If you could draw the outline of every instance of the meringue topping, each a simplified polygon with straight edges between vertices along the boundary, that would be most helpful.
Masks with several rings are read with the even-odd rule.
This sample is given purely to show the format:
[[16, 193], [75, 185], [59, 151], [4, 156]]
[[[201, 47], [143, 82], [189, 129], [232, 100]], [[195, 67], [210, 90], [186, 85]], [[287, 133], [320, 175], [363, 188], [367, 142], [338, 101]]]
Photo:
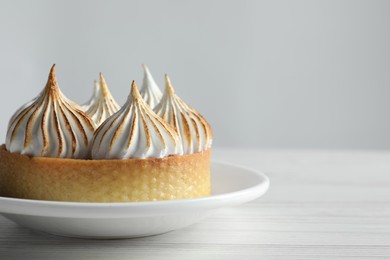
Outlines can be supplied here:
[[211, 128], [207, 121], [194, 109], [188, 105], [176, 95], [169, 78], [168, 75], [165, 75], [166, 84], [166, 88], [161, 101], [154, 109], [155, 112], [173, 127], [178, 134], [182, 144], [184, 154], [189, 154], [199, 152], [207, 149], [211, 147], [213, 135]]
[[120, 107], [114, 99], [108, 88], [108, 87], [102, 73], [100, 73], [100, 83], [95, 82], [93, 95], [91, 99], [83, 106], [84, 110], [94, 121], [97, 126], [98, 126], [106, 119], [113, 114], [118, 111]]
[[151, 74], [147, 66], [143, 64], [144, 72], [144, 76], [142, 86], [140, 93], [142, 97], [148, 105], [152, 108], [153, 108], [160, 102], [162, 95], [162, 93]]
[[40, 94], [34, 99], [20, 108], [12, 117], [9, 123], [6, 139], [6, 147], [9, 152], [18, 153], [36, 157], [85, 158], [89, 151], [89, 145], [94, 131], [95, 125], [91, 118], [83, 112], [81, 107], [74, 102], [65, 97], [60, 90], [56, 80], [55, 71], [55, 65], [53, 65], [50, 72], [46, 86]]
[[152, 111], [150, 107], [142, 98], [134, 81], [133, 81], [130, 94], [126, 102], [121, 109], [106, 120], [102, 124], [95, 132], [92, 147], [92, 159], [117, 159], [140, 158], [162, 158], [171, 155], [182, 154], [182, 148], [177, 133], [171, 127]]

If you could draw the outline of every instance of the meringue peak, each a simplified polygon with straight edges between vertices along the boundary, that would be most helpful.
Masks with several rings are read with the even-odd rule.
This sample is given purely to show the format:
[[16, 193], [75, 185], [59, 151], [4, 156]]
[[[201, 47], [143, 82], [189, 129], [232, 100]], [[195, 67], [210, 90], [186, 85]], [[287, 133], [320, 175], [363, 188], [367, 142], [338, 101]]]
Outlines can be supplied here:
[[188, 105], [179, 97], [175, 93], [168, 75], [165, 75], [166, 85], [166, 89], [161, 101], [153, 110], [158, 115], [171, 125], [178, 134], [181, 142], [184, 154], [188, 154], [203, 151], [211, 147], [213, 137], [211, 128], [207, 121], [194, 109]]
[[100, 88], [104, 95], [105, 94], [109, 94], [109, 90], [107, 84], [103, 75], [101, 71], [99, 74], [100, 80]]
[[88, 102], [83, 105], [83, 108], [87, 114], [91, 117], [98, 126], [105, 120], [110, 116], [119, 110], [119, 106], [111, 94], [108, 87], [106, 82], [102, 73], [100, 73], [100, 82], [94, 81], [94, 89], [93, 94], [91, 98]]
[[152, 80], [153, 78], [151, 74], [149, 69], [146, 64], [142, 64], [143, 70], [144, 68], [144, 73], [148, 75]]
[[95, 125], [91, 118], [81, 110], [78, 105], [64, 96], [61, 91], [56, 81], [55, 72], [55, 65], [53, 65], [50, 71], [48, 81], [43, 91], [34, 99], [17, 110], [9, 122], [6, 140], [6, 147], [8, 151], [33, 156], [68, 158], [84, 158], [88, 155], [90, 140], [94, 133]]
[[145, 64], [143, 64], [144, 74], [142, 85], [140, 92], [141, 97], [144, 99], [147, 104], [153, 108], [159, 103], [162, 97], [162, 93], [160, 89], [156, 83], [148, 68]]
[[96, 93], [97, 89], [98, 90], [100, 86], [100, 84], [98, 80], [94, 80], [94, 88], [93, 92]]
[[131, 91], [125, 104], [114, 114], [101, 124], [94, 134], [94, 138], [91, 151], [92, 159], [116, 159], [139, 158], [162, 158], [171, 155], [178, 154], [182, 154], [182, 149], [177, 132], [166, 122], [153, 112], [151, 108], [143, 99], [134, 80], [131, 85]]
[[143, 64], [142, 65], [142, 66], [144, 70], [144, 78], [142, 86], [142, 89], [146, 88], [150, 88], [155, 91], [159, 89], [147, 65]]
[[133, 80], [131, 86], [131, 91], [129, 97], [131, 97], [135, 100], [142, 99], [142, 97], [140, 93], [136, 84], [135, 80]]
[[165, 74], [166, 90], [165, 89], [166, 93], [167, 93], [171, 95], [174, 95], [175, 93], [175, 91], [173, 87], [169, 77], [168, 74]]
[[50, 70], [47, 83], [45, 89], [50, 91], [50, 90], [54, 91], [59, 90], [59, 87], [57, 81], [55, 72], [55, 68], [56, 64], [53, 64]]

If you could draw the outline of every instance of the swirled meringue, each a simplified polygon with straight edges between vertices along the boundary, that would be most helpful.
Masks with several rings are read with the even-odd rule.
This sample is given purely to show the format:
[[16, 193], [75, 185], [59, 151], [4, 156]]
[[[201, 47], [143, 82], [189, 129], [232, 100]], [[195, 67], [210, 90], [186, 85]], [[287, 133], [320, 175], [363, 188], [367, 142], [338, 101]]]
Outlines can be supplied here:
[[194, 109], [188, 105], [176, 95], [169, 78], [168, 75], [165, 75], [166, 84], [166, 88], [161, 101], [154, 109], [156, 113], [172, 126], [179, 136], [183, 147], [184, 154], [190, 154], [206, 150], [211, 147], [213, 135], [211, 128], [207, 121]]
[[153, 108], [160, 102], [162, 95], [162, 93], [160, 89], [153, 78], [147, 66], [143, 64], [144, 72], [144, 76], [142, 86], [140, 92], [141, 96], [150, 107]]
[[55, 73], [55, 65], [53, 65], [50, 72], [46, 86], [40, 94], [34, 99], [20, 108], [12, 117], [9, 123], [6, 139], [6, 147], [9, 152], [18, 153], [36, 157], [82, 158], [86, 157], [89, 151], [89, 145], [94, 131], [95, 125], [91, 118], [83, 112], [80, 106], [65, 97], [60, 90], [57, 83]]
[[92, 159], [117, 159], [140, 158], [162, 158], [171, 155], [182, 154], [182, 148], [177, 133], [165, 122], [158, 116], [151, 109], [142, 98], [134, 81], [133, 81], [130, 94], [126, 102], [118, 112], [114, 114], [101, 124], [99, 128], [95, 131], [94, 138], [91, 151]]
[[100, 73], [100, 83], [95, 81], [93, 96], [86, 104], [82, 106], [84, 110], [94, 121], [97, 126], [98, 126], [106, 119], [113, 114], [118, 111], [120, 107], [114, 99], [108, 88], [108, 87], [102, 73]]

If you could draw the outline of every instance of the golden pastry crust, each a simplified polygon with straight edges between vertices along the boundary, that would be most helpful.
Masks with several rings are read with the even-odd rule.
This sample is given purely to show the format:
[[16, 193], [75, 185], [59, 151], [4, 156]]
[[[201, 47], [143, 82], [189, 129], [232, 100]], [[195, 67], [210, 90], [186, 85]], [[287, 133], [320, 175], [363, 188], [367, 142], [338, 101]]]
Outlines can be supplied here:
[[199, 153], [184, 155], [175, 155], [160, 159], [158, 158], [117, 160], [92, 160], [33, 157], [8, 152], [4, 145], [0, 145], [0, 196], [30, 199], [58, 201], [89, 202], [127, 202], [150, 201], [192, 198], [210, 195], [210, 161], [211, 149]]

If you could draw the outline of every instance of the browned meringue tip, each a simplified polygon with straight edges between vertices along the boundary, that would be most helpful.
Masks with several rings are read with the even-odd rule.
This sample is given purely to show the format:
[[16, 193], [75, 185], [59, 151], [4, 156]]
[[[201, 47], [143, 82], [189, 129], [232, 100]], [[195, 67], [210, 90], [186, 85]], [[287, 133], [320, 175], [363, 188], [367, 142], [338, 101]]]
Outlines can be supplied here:
[[49, 74], [47, 83], [46, 88], [53, 90], [59, 89], [58, 88], [58, 86], [56, 78], [55, 69], [56, 64], [53, 64], [50, 70], [50, 72]]
[[106, 82], [102, 73], [101, 72], [99, 73], [100, 79], [100, 87], [103, 92], [103, 93], [107, 93], [108, 89], [107, 83]]
[[169, 77], [168, 74], [165, 74], [166, 90], [167, 93], [171, 94], [175, 94], [175, 91], [172, 85]]
[[133, 80], [131, 86], [131, 91], [130, 96], [134, 97], [132, 98], [134, 99], [138, 99], [142, 98], [139, 91], [137, 86], [135, 82], [135, 80]]

